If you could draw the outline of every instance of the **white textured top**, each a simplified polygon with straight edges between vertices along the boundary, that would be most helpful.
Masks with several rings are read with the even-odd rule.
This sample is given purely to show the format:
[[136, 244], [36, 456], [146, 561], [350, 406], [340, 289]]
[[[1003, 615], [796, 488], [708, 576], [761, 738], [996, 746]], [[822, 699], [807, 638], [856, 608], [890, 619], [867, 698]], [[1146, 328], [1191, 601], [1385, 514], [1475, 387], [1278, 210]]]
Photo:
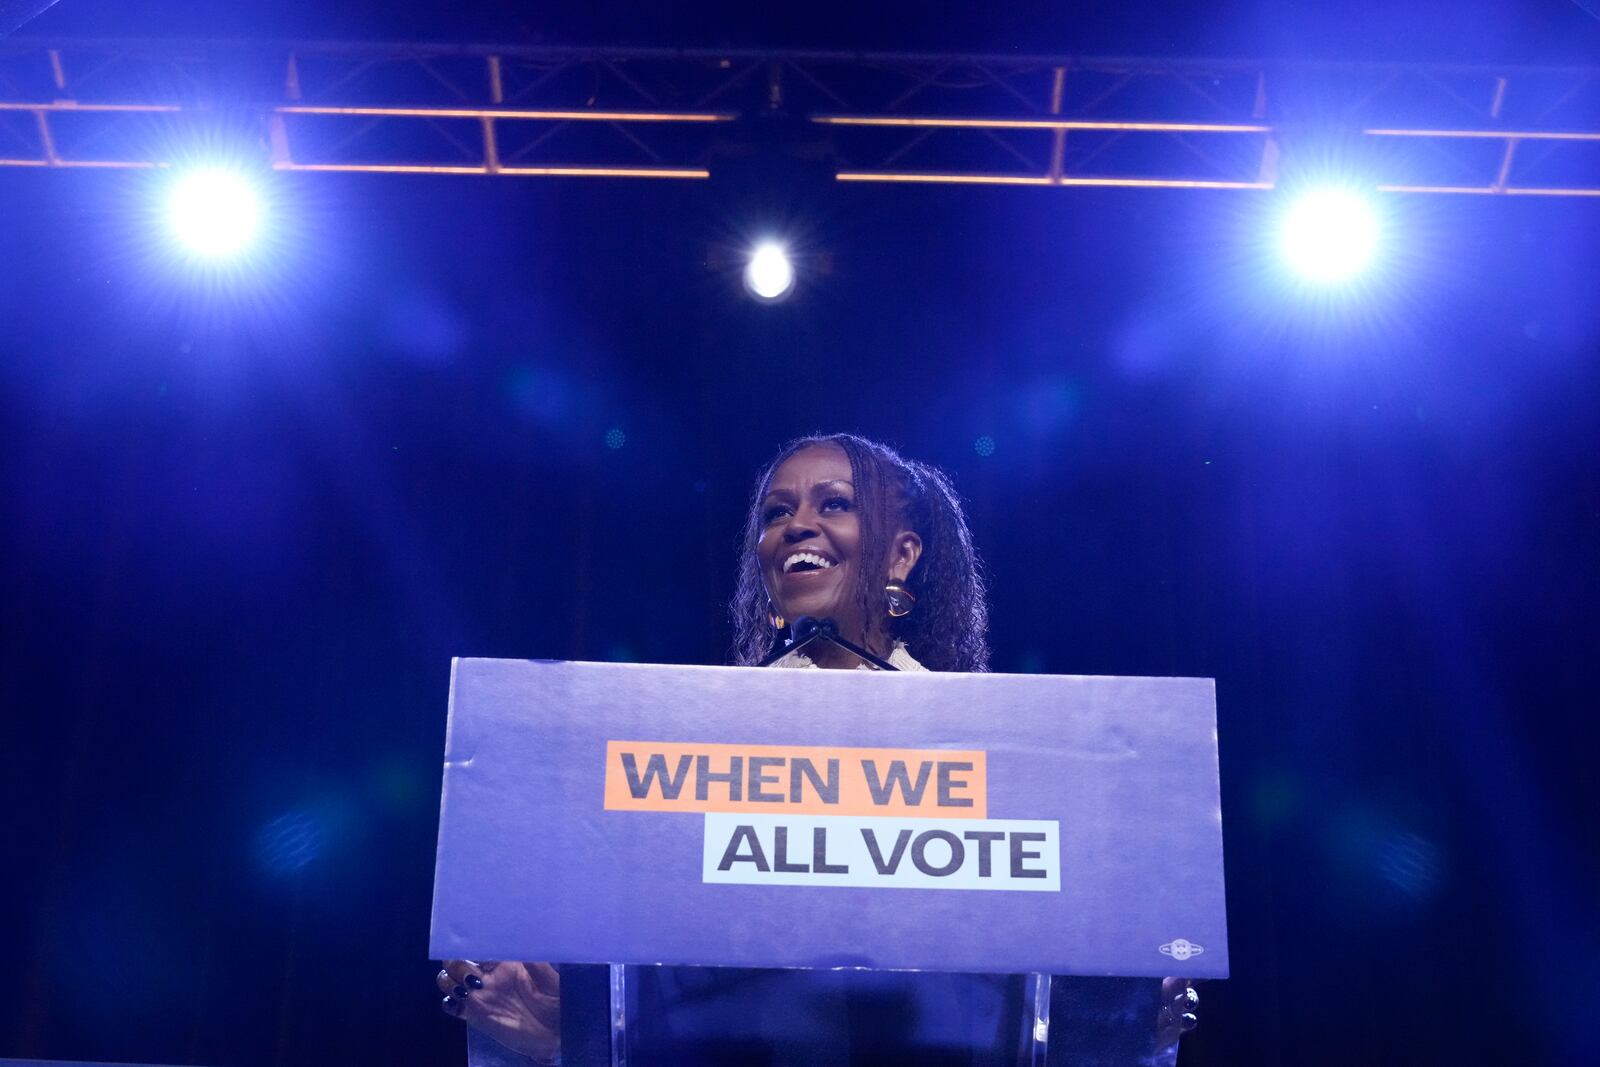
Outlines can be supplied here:
[[[897, 642], [886, 659], [892, 666], [901, 671], [926, 671], [927, 669], [908, 652], [904, 642]], [[802, 651], [796, 651], [786, 654], [770, 666], [786, 668], [805, 668], [820, 669], [816, 663]], [[854, 669], [861, 670], [877, 670], [870, 664], [863, 661]]]

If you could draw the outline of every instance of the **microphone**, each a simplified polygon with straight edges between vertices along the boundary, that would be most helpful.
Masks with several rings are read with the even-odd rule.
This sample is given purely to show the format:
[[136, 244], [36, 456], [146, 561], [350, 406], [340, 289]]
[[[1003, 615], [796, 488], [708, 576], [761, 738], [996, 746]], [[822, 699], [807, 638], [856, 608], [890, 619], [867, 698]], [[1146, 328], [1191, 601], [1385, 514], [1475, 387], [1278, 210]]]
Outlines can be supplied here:
[[791, 628], [791, 643], [802, 643], [820, 635], [825, 638], [835, 638], [838, 632], [836, 622], [830, 618], [819, 619], [813, 616], [803, 615], [792, 621]]
[[798, 651], [815, 640], [826, 640], [848, 651], [857, 657], [881, 670], [898, 671], [896, 667], [841, 635], [836, 621], [830, 617], [818, 618], [802, 614], [790, 622], [790, 640], [776, 649], [757, 666], [767, 667], [789, 653]]

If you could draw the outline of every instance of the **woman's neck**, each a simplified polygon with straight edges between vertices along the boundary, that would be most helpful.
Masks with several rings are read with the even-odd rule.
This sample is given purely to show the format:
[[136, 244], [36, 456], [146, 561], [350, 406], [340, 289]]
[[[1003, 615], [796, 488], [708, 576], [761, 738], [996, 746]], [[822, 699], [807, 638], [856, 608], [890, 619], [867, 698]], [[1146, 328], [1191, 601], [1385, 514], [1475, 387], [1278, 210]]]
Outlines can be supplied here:
[[826, 669], [855, 669], [862, 661], [853, 653], [843, 647], [825, 639], [820, 639], [811, 643], [805, 650], [806, 654], [818, 667]]

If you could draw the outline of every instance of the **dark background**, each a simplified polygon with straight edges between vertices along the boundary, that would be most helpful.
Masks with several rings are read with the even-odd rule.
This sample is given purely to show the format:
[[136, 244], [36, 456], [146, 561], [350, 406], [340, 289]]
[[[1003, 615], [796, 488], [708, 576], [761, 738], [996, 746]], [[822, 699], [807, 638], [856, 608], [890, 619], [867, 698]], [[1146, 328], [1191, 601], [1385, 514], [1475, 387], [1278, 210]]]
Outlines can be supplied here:
[[[0, 172], [0, 790], [12, 965], [0, 1012], [0, 1055], [230, 1064], [461, 1061], [460, 1028], [437, 1012], [426, 938], [449, 657], [459, 655], [721, 662], [737, 530], [754, 470], [792, 434], [855, 429], [946, 467], [968, 499], [993, 586], [995, 669], [1217, 678], [1234, 978], [1206, 989], [1202, 1029], [1185, 1041], [1184, 1064], [1582, 1062], [1592, 1047], [1600, 795], [1592, 772], [1600, 617], [1600, 202], [1392, 197], [1384, 265], [1364, 287], [1332, 299], [1289, 287], [1265, 246], [1272, 196], [1233, 192], [867, 187], [760, 189], [741, 184], [292, 175], [271, 184], [277, 240], [251, 271], [202, 276], [166, 255], [147, 176]], [[851, 18], [830, 9], [421, 8], [62, 3], [30, 35], [270, 36], [866, 47], [1595, 62], [1600, 24], [1574, 4], [1347, 6], [1222, 5], [1201, 22], [1123, 5], [891, 6]], [[706, 251], [771, 229], [795, 235], [804, 275], [792, 300], [758, 307]]]

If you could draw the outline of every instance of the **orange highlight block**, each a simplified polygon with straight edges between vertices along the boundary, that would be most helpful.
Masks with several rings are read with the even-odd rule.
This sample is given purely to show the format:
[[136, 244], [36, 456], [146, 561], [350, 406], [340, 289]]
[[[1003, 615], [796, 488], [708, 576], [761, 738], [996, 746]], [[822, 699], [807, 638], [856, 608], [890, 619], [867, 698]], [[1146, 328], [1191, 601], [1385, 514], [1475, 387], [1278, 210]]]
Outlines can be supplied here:
[[987, 756], [984, 751], [855, 748], [630, 741], [607, 741], [604, 805], [606, 810], [893, 816], [986, 819]]

